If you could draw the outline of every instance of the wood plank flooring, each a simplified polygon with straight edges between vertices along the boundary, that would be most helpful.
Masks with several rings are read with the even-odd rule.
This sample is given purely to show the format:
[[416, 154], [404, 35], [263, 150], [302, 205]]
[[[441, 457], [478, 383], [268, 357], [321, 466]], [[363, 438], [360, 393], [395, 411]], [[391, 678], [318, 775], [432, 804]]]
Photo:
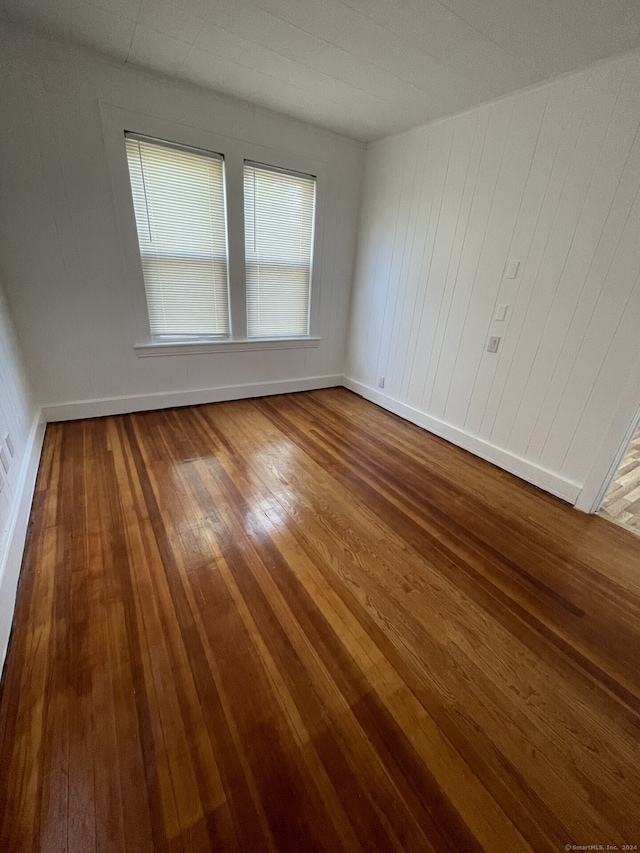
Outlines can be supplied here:
[[340, 388], [308, 393], [52, 425], [47, 430], [0, 703], [0, 849], [5, 853], [36, 851], [292, 851], [452, 851], [561, 851], [568, 845], [640, 845], [640, 539], [600, 518], [585, 515]]
[[640, 534], [640, 426], [636, 432], [607, 491], [600, 511], [603, 516], [618, 523], [628, 526], [631, 530]]

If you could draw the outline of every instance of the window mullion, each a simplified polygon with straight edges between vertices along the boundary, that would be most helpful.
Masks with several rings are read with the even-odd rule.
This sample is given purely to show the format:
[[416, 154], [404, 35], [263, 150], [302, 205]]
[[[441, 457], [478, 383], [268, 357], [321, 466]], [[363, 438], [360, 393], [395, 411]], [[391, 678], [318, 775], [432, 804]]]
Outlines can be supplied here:
[[229, 264], [230, 306], [232, 337], [241, 340], [247, 338], [246, 290], [244, 236], [243, 171], [244, 167], [243, 158], [230, 152], [226, 159], [227, 209]]

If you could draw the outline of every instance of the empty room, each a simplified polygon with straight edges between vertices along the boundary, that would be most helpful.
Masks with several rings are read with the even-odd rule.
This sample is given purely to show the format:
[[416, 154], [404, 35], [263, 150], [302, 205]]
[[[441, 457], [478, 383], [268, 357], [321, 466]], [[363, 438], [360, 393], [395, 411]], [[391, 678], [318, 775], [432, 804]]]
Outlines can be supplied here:
[[632, 0], [0, 0], [0, 853], [281, 853], [636, 851], [640, 843], [640, 536], [628, 519], [638, 497], [630, 475], [640, 421], [640, 4]]

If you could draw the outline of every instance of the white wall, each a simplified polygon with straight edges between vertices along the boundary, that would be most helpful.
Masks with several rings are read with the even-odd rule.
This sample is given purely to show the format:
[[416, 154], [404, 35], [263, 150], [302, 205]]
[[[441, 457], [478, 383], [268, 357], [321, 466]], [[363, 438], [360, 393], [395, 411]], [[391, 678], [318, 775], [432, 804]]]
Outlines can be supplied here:
[[[640, 157], [640, 53], [635, 53], [446, 120], [373, 144], [367, 152], [347, 370], [352, 388], [567, 499], [575, 501], [616, 412], [626, 405], [628, 422], [640, 402], [621, 400], [631, 374], [640, 376]], [[516, 280], [504, 278], [509, 258], [522, 261]], [[497, 355], [485, 351], [488, 335], [503, 337]], [[498, 303], [510, 305], [505, 323], [491, 320]], [[386, 378], [383, 391], [375, 388], [379, 374]], [[616, 435], [619, 443], [627, 427], [623, 422]]]
[[[38, 414], [32, 400], [2, 286], [0, 281], [0, 444], [9, 466], [8, 473], [0, 466], [0, 673], [3, 665], [10, 630], [16, 589], [41, 443], [44, 430], [38, 423]], [[9, 444], [14, 448], [11, 455]], [[11, 442], [5, 441], [8, 434]]]
[[[7, 28], [0, 38], [3, 72], [3, 96], [0, 100], [0, 160], [5, 164], [0, 179], [0, 253], [6, 273], [7, 294], [15, 316], [36, 398], [43, 404], [48, 417], [69, 417], [234, 396], [236, 386], [249, 385], [248, 392], [311, 386], [339, 380], [343, 362], [363, 152], [359, 144], [269, 112], [162, 78], [39, 38], [19, 29]], [[131, 285], [118, 227], [100, 117], [99, 102], [215, 133], [230, 141], [240, 140], [325, 163], [327, 180], [320, 278], [319, 332], [323, 340], [318, 348], [137, 358], [133, 349], [135, 338]], [[68, 403], [104, 400], [108, 403], [75, 406]]]

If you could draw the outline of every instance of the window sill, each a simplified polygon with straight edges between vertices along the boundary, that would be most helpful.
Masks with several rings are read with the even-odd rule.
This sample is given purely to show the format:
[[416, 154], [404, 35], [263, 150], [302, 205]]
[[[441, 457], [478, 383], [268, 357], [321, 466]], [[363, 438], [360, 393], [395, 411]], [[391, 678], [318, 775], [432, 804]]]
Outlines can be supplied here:
[[228, 352], [239, 352], [309, 348], [318, 347], [322, 338], [309, 336], [302, 338], [281, 338], [211, 341], [203, 341], [193, 342], [189, 341], [168, 343], [158, 342], [146, 344], [138, 344], [133, 347], [138, 358], [164, 356], [202, 354]]

